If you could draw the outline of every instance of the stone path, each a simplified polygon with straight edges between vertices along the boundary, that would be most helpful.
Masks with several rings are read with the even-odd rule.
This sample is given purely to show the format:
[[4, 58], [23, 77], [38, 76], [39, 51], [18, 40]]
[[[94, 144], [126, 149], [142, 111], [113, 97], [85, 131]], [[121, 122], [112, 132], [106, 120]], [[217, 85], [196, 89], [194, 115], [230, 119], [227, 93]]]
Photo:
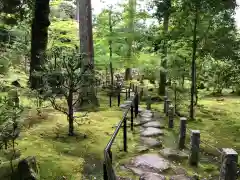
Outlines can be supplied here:
[[[168, 179], [173, 180], [191, 180], [186, 174], [186, 170], [179, 171], [180, 167], [176, 167], [172, 162], [172, 160], [180, 160], [185, 159], [189, 156], [183, 152], [175, 149], [167, 148], [163, 148], [163, 141], [162, 141], [165, 132], [164, 128], [165, 126], [162, 118], [156, 115], [156, 113], [152, 111], [139, 108], [140, 109], [138, 118], [134, 120], [134, 125], [138, 124], [140, 127], [140, 139], [138, 149], [139, 155], [136, 156], [130, 159], [128, 163], [123, 166], [130, 171], [139, 176], [139, 180], [164, 180]], [[120, 107], [124, 110], [130, 106], [131, 101], [125, 101]], [[152, 152], [148, 152], [146, 151], [152, 150]]]

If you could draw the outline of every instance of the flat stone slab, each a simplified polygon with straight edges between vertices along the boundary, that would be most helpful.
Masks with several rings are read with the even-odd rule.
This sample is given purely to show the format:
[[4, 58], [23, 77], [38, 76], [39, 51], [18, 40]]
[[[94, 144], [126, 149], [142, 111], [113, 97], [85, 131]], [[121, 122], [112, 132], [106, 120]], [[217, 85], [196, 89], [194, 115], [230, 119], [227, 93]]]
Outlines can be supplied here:
[[145, 146], [150, 147], [148, 148], [157, 147], [162, 147], [162, 142], [161, 142], [155, 138], [147, 137], [141, 137], [142, 144]]
[[153, 115], [152, 111], [146, 110], [144, 111], [139, 114], [141, 117], [152, 118], [153, 116]]
[[128, 109], [130, 105], [128, 104], [121, 104], [119, 107], [123, 109]]
[[166, 177], [163, 175], [162, 175], [155, 173], [143, 173], [145, 174], [141, 175], [139, 180], [166, 180]]
[[153, 121], [154, 120], [150, 117], [141, 117], [140, 120], [141, 123], [145, 123]]
[[170, 162], [166, 159], [157, 154], [145, 154], [138, 156], [133, 159], [132, 162], [133, 166], [135, 166], [137, 168], [144, 168], [146, 173], [150, 171], [153, 170], [157, 173], [158, 172], [162, 172], [170, 168]]
[[166, 149], [162, 149], [160, 152], [164, 157], [169, 158], [176, 160], [188, 159], [186, 158], [188, 158], [188, 154], [186, 152], [175, 149], [169, 148], [164, 148]]
[[191, 180], [191, 178], [190, 178], [185, 175], [181, 175], [183, 174], [179, 175], [175, 175], [170, 177], [170, 180]]
[[157, 128], [149, 127], [145, 129], [141, 132], [141, 136], [146, 137], [150, 137], [159, 136], [164, 134], [163, 130]]
[[150, 122], [145, 123], [147, 124], [143, 124], [143, 127], [147, 127], [145, 128], [150, 127], [158, 128], [162, 128], [165, 126], [160, 123], [161, 122], [156, 121], [152, 121]]

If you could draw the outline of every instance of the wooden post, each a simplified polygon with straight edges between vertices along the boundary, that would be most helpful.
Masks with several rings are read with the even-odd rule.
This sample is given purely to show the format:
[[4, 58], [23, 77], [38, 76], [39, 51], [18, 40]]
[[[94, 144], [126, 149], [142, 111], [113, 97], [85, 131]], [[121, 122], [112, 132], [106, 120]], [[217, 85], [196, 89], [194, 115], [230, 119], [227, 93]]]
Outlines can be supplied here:
[[124, 147], [124, 151], [127, 152], [127, 119], [128, 118], [124, 117], [124, 121], [123, 124], [124, 122], [123, 129], [124, 127], [123, 131], [123, 135]]
[[170, 105], [168, 111], [168, 115], [169, 119], [168, 124], [168, 128], [173, 128], [174, 126], [174, 109], [173, 105]]
[[139, 97], [137, 90], [136, 92], [134, 102], [134, 104], [135, 108], [134, 106], [135, 112], [135, 119], [137, 117], [138, 113]]
[[166, 113], [166, 103], [168, 102], [166, 102], [168, 98], [167, 96], [164, 96], [164, 113]]
[[131, 129], [133, 132], [133, 104], [131, 102]]
[[190, 144], [191, 142], [190, 146], [191, 150], [190, 148], [189, 164], [193, 166], [198, 166], [199, 158], [200, 142], [200, 131], [198, 130], [191, 130], [191, 140]]
[[168, 116], [169, 107], [171, 102], [171, 100], [167, 99], [166, 102], [166, 116]]
[[118, 93], [118, 98], [117, 96], [118, 102], [118, 108], [120, 106], [121, 94], [120, 90]]
[[238, 158], [238, 154], [235, 150], [228, 148], [223, 148], [222, 151], [221, 163], [220, 175], [219, 180], [237, 180], [237, 168]]
[[180, 125], [179, 140], [179, 144], [178, 142], [179, 149], [184, 149], [185, 147], [186, 132], [186, 126], [187, 118], [183, 117], [181, 117], [180, 120]]

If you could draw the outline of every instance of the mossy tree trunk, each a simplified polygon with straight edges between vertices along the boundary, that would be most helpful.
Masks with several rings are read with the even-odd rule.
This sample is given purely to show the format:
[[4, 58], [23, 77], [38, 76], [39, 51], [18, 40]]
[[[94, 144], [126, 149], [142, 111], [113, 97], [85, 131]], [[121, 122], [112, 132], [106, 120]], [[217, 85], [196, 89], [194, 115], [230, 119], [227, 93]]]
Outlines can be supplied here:
[[161, 62], [161, 66], [163, 69], [164, 70], [160, 70], [160, 74], [159, 89], [158, 94], [161, 95], [165, 95], [165, 90], [167, 78], [166, 75], [167, 63], [167, 59], [168, 47], [167, 49], [168, 43], [168, 32], [169, 22], [171, 6], [171, 0], [164, 0], [164, 5], [165, 7], [163, 15], [163, 28], [164, 34], [163, 51], [163, 58]]
[[91, 0], [81, 0], [78, 5], [79, 11], [79, 27], [80, 47], [80, 51], [83, 56], [84, 56], [83, 61], [81, 64], [81, 69], [84, 73], [82, 81], [82, 99], [81, 99], [79, 104], [79, 108], [84, 108], [89, 106], [89, 101], [91, 105], [92, 106], [99, 106], [99, 103], [97, 98], [95, 89], [94, 84], [95, 86], [94, 59], [94, 52], [93, 43], [92, 22], [92, 15]]
[[44, 64], [45, 52], [47, 47], [48, 37], [48, 28], [50, 24], [49, 17], [50, 9], [49, 4], [50, 0], [36, 0], [35, 5], [34, 17], [32, 21], [31, 43], [31, 52], [30, 71], [30, 75], [29, 79], [30, 83], [30, 87], [33, 89], [37, 89], [42, 86], [40, 85], [42, 84], [40, 76], [38, 76], [34, 75], [34, 71], [39, 72], [43, 71], [41, 66]]

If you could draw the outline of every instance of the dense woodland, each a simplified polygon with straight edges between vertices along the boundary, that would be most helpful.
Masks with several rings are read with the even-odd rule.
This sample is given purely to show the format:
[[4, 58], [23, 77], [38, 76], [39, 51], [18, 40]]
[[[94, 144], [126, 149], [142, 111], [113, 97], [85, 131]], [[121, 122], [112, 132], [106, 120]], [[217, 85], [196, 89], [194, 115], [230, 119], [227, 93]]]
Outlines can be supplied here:
[[[239, 118], [240, 90], [240, 59], [239, 55], [240, 45], [239, 33], [234, 17], [237, 5], [236, 1], [210, 0], [160, 0], [124, 0], [119, 3], [106, 4], [104, 9], [98, 14], [92, 13], [91, 1], [83, 0], [79, 1], [73, 0], [0, 0], [0, 7], [0, 105], [0, 121], [1, 127], [0, 140], [1, 144], [0, 163], [0, 179], [17, 178], [15, 170], [18, 160], [27, 156], [35, 156], [40, 169], [38, 175], [40, 179], [102, 179], [101, 170], [98, 160], [102, 158], [102, 151], [112, 132], [112, 128], [123, 114], [115, 107], [110, 109], [105, 91], [114, 90], [117, 81], [122, 78], [124, 86], [134, 83], [144, 88], [144, 95], [149, 94], [162, 98], [165, 94], [171, 96], [176, 95], [175, 105], [176, 109], [191, 119], [190, 126], [200, 128], [205, 134], [203, 138], [211, 141], [212, 145], [222, 148], [221, 138], [228, 138], [226, 146], [234, 147], [240, 151], [240, 122]], [[216, 170], [206, 164], [198, 173], [204, 176], [205, 168]], [[156, 109], [162, 110], [162, 104], [158, 102], [153, 104]], [[94, 165], [95, 169], [87, 166]]]

